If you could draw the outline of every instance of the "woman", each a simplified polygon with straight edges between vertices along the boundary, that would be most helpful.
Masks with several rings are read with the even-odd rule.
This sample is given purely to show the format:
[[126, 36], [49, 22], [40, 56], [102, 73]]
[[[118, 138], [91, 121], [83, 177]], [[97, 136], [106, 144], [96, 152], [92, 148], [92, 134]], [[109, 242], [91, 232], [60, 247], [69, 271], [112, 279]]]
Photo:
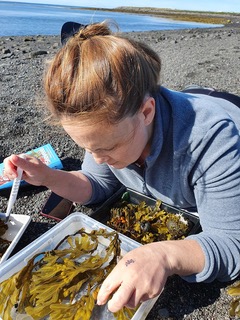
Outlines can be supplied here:
[[105, 304], [113, 292], [114, 293], [108, 304], [110, 311], [115, 312], [124, 306], [134, 307], [140, 302], [157, 296], [163, 289], [169, 275], [177, 274], [190, 282], [212, 281], [216, 279], [226, 281], [238, 277], [240, 268], [240, 137], [240, 109], [232, 102], [225, 99], [204, 94], [180, 92], [169, 90], [159, 85], [161, 61], [157, 54], [144, 44], [125, 38], [119, 34], [112, 34], [107, 24], [105, 22], [81, 27], [68, 38], [63, 31], [64, 45], [50, 63], [45, 78], [45, 87], [49, 108], [53, 122], [62, 126], [67, 133], [78, 145], [86, 150], [84, 161], [80, 171], [65, 172], [48, 168], [35, 158], [27, 156], [25, 160], [14, 154], [5, 160], [5, 174], [12, 179], [16, 176], [16, 166], [21, 167], [24, 171], [23, 178], [28, 182], [35, 185], [44, 185], [56, 193], [75, 202], [86, 204], [98, 203], [105, 200], [117, 190], [122, 184], [143, 193], [160, 199], [168, 204], [187, 209], [194, 208], [198, 211], [203, 232], [190, 236], [183, 240], [163, 241], [145, 245], [126, 254], [104, 282], [98, 295], [98, 305]]

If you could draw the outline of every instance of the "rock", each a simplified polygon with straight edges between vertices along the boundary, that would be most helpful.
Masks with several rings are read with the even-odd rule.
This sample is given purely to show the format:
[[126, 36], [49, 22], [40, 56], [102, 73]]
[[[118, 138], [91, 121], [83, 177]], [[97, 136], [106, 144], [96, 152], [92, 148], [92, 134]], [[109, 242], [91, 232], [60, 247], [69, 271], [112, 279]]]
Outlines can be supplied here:
[[2, 53], [5, 54], [10, 54], [11, 52], [11, 50], [9, 49], [4, 49], [6, 48], [2, 49]]
[[43, 50], [38, 50], [40, 51], [31, 52], [30, 56], [32, 57], [30, 58], [38, 57], [36, 56], [44, 55], [48, 54], [48, 52]]
[[24, 38], [24, 41], [27, 42], [31, 41], [35, 41], [37, 40], [33, 37], [28, 37]]

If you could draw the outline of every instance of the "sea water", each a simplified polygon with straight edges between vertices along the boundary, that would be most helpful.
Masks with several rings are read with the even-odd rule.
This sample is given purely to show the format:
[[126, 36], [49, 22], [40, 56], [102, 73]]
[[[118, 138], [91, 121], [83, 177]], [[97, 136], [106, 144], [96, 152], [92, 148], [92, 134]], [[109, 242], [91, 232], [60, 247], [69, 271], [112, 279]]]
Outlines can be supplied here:
[[79, 7], [54, 5], [12, 2], [4, 1], [0, 1], [0, 36], [5, 36], [36, 35], [40, 34], [45, 35], [57, 35], [60, 33], [61, 27], [66, 21], [72, 21], [87, 24], [102, 21], [108, 19], [115, 21], [122, 32], [143, 31], [158, 30], [204, 28], [215, 27], [217, 25], [189, 22], [177, 21], [146, 15], [131, 14], [125, 13], [111, 12], [100, 10], [87, 10]]

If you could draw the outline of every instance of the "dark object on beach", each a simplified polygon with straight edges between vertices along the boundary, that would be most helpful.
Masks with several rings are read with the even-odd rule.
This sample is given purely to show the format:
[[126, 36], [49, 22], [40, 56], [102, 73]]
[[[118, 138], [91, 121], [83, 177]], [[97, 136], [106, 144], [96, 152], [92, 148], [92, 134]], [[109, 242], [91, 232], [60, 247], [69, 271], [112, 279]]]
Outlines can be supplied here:
[[81, 29], [86, 27], [87, 26], [79, 23], [73, 22], [67, 22], [65, 23], [64, 23], [61, 29], [61, 44], [64, 45], [68, 40], [71, 37], [75, 34]]
[[41, 215], [55, 220], [58, 221], [62, 220], [72, 212], [74, 207], [72, 201], [65, 199], [62, 197], [58, 195], [53, 192], [51, 192], [48, 198], [41, 211]]

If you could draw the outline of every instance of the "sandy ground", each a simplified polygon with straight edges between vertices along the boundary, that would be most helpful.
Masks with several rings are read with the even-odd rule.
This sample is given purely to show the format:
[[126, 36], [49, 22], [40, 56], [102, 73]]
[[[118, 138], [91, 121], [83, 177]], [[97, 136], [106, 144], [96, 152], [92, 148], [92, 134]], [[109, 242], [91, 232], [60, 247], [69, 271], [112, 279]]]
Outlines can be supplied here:
[[[38, 36], [30, 37], [0, 37], [0, 115], [1, 127], [0, 136], [1, 142], [0, 161], [10, 154], [24, 152], [40, 146], [47, 143], [51, 143], [67, 170], [80, 168], [83, 155], [83, 151], [72, 142], [60, 129], [49, 126], [43, 119], [41, 103], [42, 83], [42, 77], [45, 61], [51, 57], [60, 47], [58, 36]], [[236, 94], [240, 94], [240, 34], [239, 23], [237, 19], [234, 24], [221, 28], [172, 31], [137, 32], [126, 34], [129, 36], [147, 43], [159, 53], [163, 63], [161, 83], [169, 88], [179, 90], [190, 84], [196, 84], [213, 87], [223, 91], [229, 91]], [[168, 319], [206, 320], [223, 320], [230, 319], [228, 312], [231, 299], [226, 292], [226, 288], [229, 284], [216, 281], [210, 284], [189, 284], [175, 276], [168, 280], [165, 290], [147, 317], [148, 320]], [[28, 189], [21, 189], [13, 212], [25, 214], [32, 216], [32, 221], [17, 247], [15, 253], [53, 226], [55, 222], [49, 219], [43, 218], [39, 213], [49, 193], [45, 188], [32, 187]], [[0, 191], [0, 202], [1, 212], [6, 209], [7, 195]], [[94, 208], [87, 208], [76, 205], [75, 212], [80, 210], [90, 214]]]

